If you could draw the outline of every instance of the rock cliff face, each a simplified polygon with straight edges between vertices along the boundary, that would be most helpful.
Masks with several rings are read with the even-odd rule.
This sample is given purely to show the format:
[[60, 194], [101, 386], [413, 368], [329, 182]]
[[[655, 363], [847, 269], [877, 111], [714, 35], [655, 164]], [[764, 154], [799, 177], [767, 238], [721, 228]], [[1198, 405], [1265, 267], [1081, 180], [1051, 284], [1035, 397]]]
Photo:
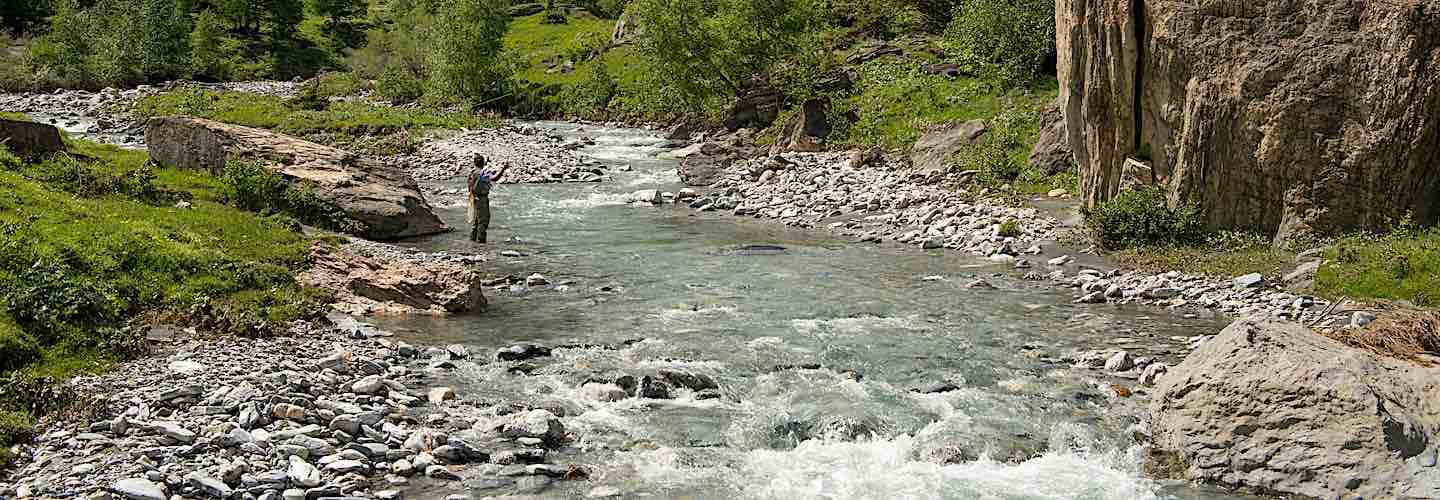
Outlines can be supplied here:
[[1237, 321], [1160, 378], [1152, 408], [1154, 448], [1178, 457], [1188, 479], [1256, 489], [1264, 492], [1320, 498], [1434, 498], [1440, 495], [1440, 468], [1435, 464], [1440, 426], [1440, 368], [1429, 368], [1345, 346], [1294, 323], [1269, 321], [1256, 317]]
[[322, 200], [333, 203], [365, 227], [358, 235], [369, 239], [386, 240], [443, 232], [448, 230], [425, 200], [413, 178], [401, 168], [334, 148], [263, 130], [186, 117], [153, 118], [147, 123], [146, 140], [152, 160], [181, 168], [205, 169], [217, 174], [223, 173], [226, 161], [237, 158], [259, 161], [288, 179], [307, 183]]
[[1106, 200], [1119, 191], [1126, 158], [1148, 152], [1153, 164], [1153, 182], [1166, 186], [1172, 205], [1187, 200], [1201, 204], [1213, 226], [1272, 231], [1280, 241], [1311, 231], [1324, 233], [1379, 226], [1410, 211], [1419, 222], [1440, 222], [1440, 0], [1361, 2], [1345, 0], [1292, 1], [1057, 0], [1058, 65], [1063, 113], [1081, 177], [1081, 191], [1087, 205]]

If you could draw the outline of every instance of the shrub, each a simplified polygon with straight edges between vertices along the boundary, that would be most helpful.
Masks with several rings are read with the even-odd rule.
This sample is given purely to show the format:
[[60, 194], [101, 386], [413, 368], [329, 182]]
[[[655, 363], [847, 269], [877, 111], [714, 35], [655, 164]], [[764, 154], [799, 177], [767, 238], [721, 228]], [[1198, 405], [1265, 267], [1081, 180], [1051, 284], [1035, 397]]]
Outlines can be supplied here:
[[34, 338], [19, 328], [7, 314], [0, 313], [0, 371], [15, 370], [38, 359], [40, 355], [39, 346]]
[[635, 0], [630, 10], [644, 29], [638, 45], [660, 75], [673, 80], [676, 86], [694, 103], [718, 96], [732, 97], [753, 75], [763, 73], [782, 58], [804, 50], [818, 41], [817, 35], [825, 25], [824, 5], [819, 0], [775, 0], [760, 2], [745, 0]]
[[397, 66], [386, 69], [377, 80], [375, 90], [377, 95], [393, 103], [400, 104], [415, 102], [424, 95], [424, 83], [418, 78]]
[[972, 72], [992, 78], [1006, 85], [1028, 84], [1036, 79], [1054, 54], [1056, 33], [1054, 3], [1048, 0], [974, 0], [961, 6], [945, 32], [946, 45], [950, 55]]
[[841, 25], [851, 27], [871, 36], [888, 40], [896, 36], [921, 30], [925, 24], [925, 18], [922, 12], [908, 0], [837, 0], [831, 3], [832, 14]]
[[1106, 248], [1119, 249], [1151, 244], [1191, 245], [1205, 241], [1207, 234], [1198, 208], [1188, 203], [1174, 209], [1168, 208], [1164, 188], [1149, 186], [1123, 192], [1115, 198], [1083, 212], [1086, 223], [1097, 242]]
[[503, 0], [459, 0], [443, 7], [435, 19], [427, 52], [426, 64], [428, 73], [427, 92], [428, 96], [443, 102], [482, 102], [505, 94], [512, 68], [507, 64], [501, 64], [501, 40], [507, 29], [509, 20], [508, 3]]
[[1018, 237], [1023, 236], [1023, 231], [1020, 222], [1014, 219], [1003, 221], [999, 228], [998, 235], [1002, 237]]

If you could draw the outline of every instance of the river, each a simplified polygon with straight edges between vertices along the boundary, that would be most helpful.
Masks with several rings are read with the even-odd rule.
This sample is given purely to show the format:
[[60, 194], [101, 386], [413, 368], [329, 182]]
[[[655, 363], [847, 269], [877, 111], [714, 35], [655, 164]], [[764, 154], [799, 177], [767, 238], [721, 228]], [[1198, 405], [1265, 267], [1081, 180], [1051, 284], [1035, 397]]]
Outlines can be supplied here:
[[[378, 323], [419, 344], [462, 343], [479, 353], [520, 342], [568, 346], [517, 371], [512, 363], [490, 363], [448, 379], [465, 398], [518, 400], [566, 408], [565, 425], [577, 438], [560, 463], [584, 464], [592, 479], [531, 489], [542, 497], [567, 499], [607, 485], [629, 496], [664, 498], [892, 498], [941, 499], [1038, 498], [1235, 498], [1223, 492], [1144, 477], [1133, 425], [1145, 398], [1119, 398], [1109, 384], [1135, 387], [1134, 382], [1072, 367], [1057, 358], [1074, 351], [1121, 347], [1140, 353], [1182, 353], [1186, 337], [1220, 331], [1226, 320], [1151, 308], [1081, 305], [1046, 282], [1024, 282], [1010, 268], [955, 252], [921, 251], [912, 247], [852, 243], [824, 233], [672, 206], [627, 206], [624, 194], [640, 189], [678, 190], [675, 161], [656, 157], [664, 140], [646, 131], [542, 122], [537, 125], [568, 135], [598, 140], [582, 152], [603, 162], [634, 167], [603, 184], [503, 185], [495, 189], [491, 243], [524, 256], [499, 258], [490, 273], [522, 275], [541, 268], [560, 286], [490, 293], [487, 313], [446, 318], [381, 319]], [[720, 399], [700, 399], [682, 388], [673, 400], [637, 399], [601, 403], [578, 388], [597, 373], [651, 373], [661, 368], [708, 374], [720, 383]], [[404, 243], [423, 250], [474, 250], [462, 231]], [[515, 484], [479, 480], [466, 485], [475, 497], [514, 492]], [[442, 218], [458, 228], [465, 222], [463, 207], [440, 207]], [[738, 251], [745, 245], [780, 245], [784, 252]], [[944, 382], [954, 390], [929, 394], [912, 391]], [[967, 287], [981, 277], [996, 289]]]

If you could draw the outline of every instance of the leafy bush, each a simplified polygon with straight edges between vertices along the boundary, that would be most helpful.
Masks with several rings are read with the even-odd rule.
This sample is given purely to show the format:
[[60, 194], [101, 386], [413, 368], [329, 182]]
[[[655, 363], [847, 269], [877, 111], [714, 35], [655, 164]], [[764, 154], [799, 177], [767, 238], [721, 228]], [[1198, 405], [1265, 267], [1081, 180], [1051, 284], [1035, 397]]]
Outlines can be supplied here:
[[840, 25], [850, 27], [877, 38], [888, 39], [904, 34], [918, 31], [924, 28], [926, 18], [911, 0], [836, 0], [831, 3], [831, 10]]
[[1023, 236], [1023, 230], [1018, 220], [1010, 219], [1003, 222], [1000, 226], [998, 233], [999, 236], [1004, 237], [1018, 237]]
[[817, 0], [769, 0], [762, 2], [742, 0], [635, 0], [630, 11], [637, 15], [639, 25], [645, 28], [638, 44], [657, 72], [672, 79], [687, 98], [696, 103], [717, 96], [732, 96], [743, 87], [752, 75], [763, 73], [777, 61], [816, 43], [825, 23], [824, 4]]
[[0, 314], [0, 372], [17, 369], [39, 359], [40, 353], [39, 346], [33, 337], [19, 328], [7, 314]]
[[1207, 233], [1198, 208], [1188, 203], [1175, 209], [1168, 208], [1164, 188], [1149, 186], [1123, 192], [1116, 197], [1083, 212], [1086, 223], [1096, 240], [1105, 248], [1118, 249], [1154, 244], [1190, 245], [1206, 241]]
[[962, 5], [946, 30], [945, 35], [946, 44], [951, 56], [974, 73], [985, 75], [1006, 85], [1026, 84], [1035, 80], [1042, 72], [1046, 64], [1054, 55], [1056, 33], [1054, 3], [1048, 0], [973, 0]]
[[390, 102], [398, 104], [411, 103], [420, 99], [424, 93], [424, 85], [422, 81], [400, 68], [389, 68], [382, 73], [376, 83], [376, 94]]
[[505, 95], [509, 91], [507, 85], [513, 69], [507, 64], [501, 64], [501, 42], [509, 23], [508, 2], [504, 0], [458, 0], [442, 7], [435, 18], [426, 60], [427, 72], [427, 96], [440, 102], [482, 102]]

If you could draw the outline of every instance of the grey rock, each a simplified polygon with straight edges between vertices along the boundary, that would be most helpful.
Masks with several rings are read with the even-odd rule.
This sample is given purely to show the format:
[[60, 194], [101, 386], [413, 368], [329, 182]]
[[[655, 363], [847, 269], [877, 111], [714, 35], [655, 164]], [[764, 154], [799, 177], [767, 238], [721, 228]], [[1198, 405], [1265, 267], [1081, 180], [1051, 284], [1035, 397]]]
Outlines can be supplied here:
[[432, 465], [426, 468], [425, 473], [426, 476], [433, 479], [448, 480], [457, 481], [461, 479], [460, 476], [451, 471], [447, 466], [441, 465]]
[[110, 490], [127, 500], [167, 500], [168, 498], [160, 486], [148, 480], [139, 478], [129, 478], [118, 481], [113, 485]]
[[1236, 288], [1254, 288], [1262, 286], [1265, 282], [1265, 279], [1263, 275], [1259, 273], [1253, 273], [1234, 278], [1233, 283]]
[[1429, 368], [1346, 346], [1317, 334], [1300, 324], [1277, 321], [1258, 315], [1236, 321], [1160, 379], [1151, 408], [1155, 449], [1178, 457], [1186, 478], [1235, 487], [1261, 488], [1275, 493], [1320, 498], [1391, 498], [1436, 491], [1430, 477], [1405, 462], [1426, 451], [1440, 429], [1440, 368]]
[[1164, 363], [1152, 363], [1144, 369], [1139, 379], [1139, 383], [1144, 386], [1155, 386], [1161, 376], [1165, 375], [1169, 371], [1169, 366]]
[[1128, 370], [1134, 367], [1134, 361], [1130, 354], [1125, 351], [1121, 351], [1110, 357], [1106, 362], [1104, 367], [1107, 371], [1114, 372], [1120, 372]]
[[211, 476], [197, 472], [187, 475], [186, 480], [187, 484], [196, 488], [209, 497], [218, 498], [226, 498], [231, 495], [232, 489], [222, 481]]
[[296, 456], [290, 456], [287, 471], [287, 476], [292, 484], [305, 488], [309, 488], [319, 486], [322, 481], [321, 474], [319, 470], [304, 460]]
[[514, 415], [511, 420], [502, 426], [501, 435], [508, 438], [521, 438], [525, 437], [541, 439], [549, 444], [557, 444], [563, 440], [565, 433], [564, 425], [557, 416], [546, 410], [537, 409]]

